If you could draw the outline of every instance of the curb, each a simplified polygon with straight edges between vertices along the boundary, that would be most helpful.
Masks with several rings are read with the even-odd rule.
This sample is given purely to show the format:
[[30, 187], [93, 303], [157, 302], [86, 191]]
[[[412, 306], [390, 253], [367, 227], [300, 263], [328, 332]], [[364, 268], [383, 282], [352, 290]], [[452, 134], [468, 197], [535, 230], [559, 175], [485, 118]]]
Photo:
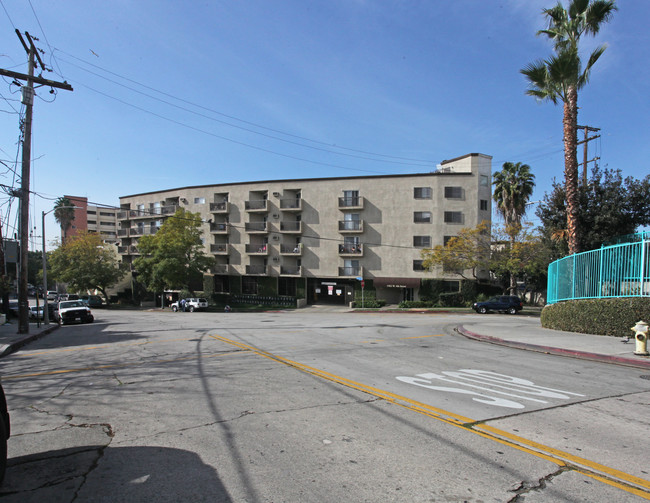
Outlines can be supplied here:
[[24, 346], [50, 333], [59, 328], [59, 324], [52, 324], [51, 326], [37, 333], [25, 336], [9, 344], [5, 344], [0, 346], [0, 357], [6, 356], [18, 350]]
[[478, 334], [465, 329], [463, 325], [458, 325], [456, 331], [460, 334], [468, 338], [479, 341], [518, 349], [538, 352], [542, 353], [602, 362], [607, 363], [622, 365], [644, 369], [650, 369], [650, 360], [638, 360], [629, 358], [567, 349], [538, 345], [516, 341], [511, 341], [495, 337]]

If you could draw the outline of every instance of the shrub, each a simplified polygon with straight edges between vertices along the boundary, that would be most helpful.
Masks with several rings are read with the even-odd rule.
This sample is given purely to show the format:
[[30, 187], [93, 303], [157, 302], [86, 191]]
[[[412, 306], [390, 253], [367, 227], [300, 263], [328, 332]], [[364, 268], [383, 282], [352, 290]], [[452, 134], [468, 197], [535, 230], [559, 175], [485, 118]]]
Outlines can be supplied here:
[[421, 301], [403, 301], [398, 304], [398, 307], [403, 309], [420, 308], [431, 308], [435, 306], [434, 302], [430, 301], [419, 300]]
[[[374, 298], [366, 299], [364, 297], [363, 304], [363, 309], [370, 308], [380, 308], [386, 305], [386, 301], [382, 299], [378, 299]], [[362, 303], [360, 298], [357, 298], [352, 305], [353, 308], [362, 308]]]
[[631, 298], [596, 299], [565, 301], [546, 306], [541, 312], [541, 323], [543, 327], [558, 330], [601, 335], [622, 336], [633, 335], [631, 327], [641, 320], [650, 323], [650, 298]]

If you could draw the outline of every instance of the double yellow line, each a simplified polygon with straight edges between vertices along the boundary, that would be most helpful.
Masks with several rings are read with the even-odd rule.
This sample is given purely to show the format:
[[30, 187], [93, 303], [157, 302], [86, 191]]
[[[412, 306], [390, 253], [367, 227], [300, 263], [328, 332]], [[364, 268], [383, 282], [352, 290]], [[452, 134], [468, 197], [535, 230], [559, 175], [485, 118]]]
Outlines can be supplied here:
[[210, 335], [214, 339], [275, 361], [313, 375], [372, 395], [413, 411], [492, 440], [551, 462], [561, 467], [565, 467], [604, 483], [640, 497], [650, 500], [650, 481], [635, 476], [584, 458], [542, 444], [476, 421], [472, 419], [377, 388], [370, 386], [282, 357], [247, 344], [216, 335]]

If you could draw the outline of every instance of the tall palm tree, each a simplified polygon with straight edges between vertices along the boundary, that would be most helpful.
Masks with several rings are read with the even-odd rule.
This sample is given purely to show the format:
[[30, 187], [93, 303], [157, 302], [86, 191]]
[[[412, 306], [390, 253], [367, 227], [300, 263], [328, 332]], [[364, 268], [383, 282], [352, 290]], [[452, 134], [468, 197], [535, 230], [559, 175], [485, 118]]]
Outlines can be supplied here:
[[[494, 173], [493, 178], [494, 191], [493, 198], [496, 203], [497, 211], [504, 219], [506, 231], [510, 238], [511, 251], [514, 248], [516, 238], [521, 229], [521, 221], [526, 211], [526, 207], [535, 186], [535, 177], [531, 172], [530, 166], [526, 164], [506, 162], [502, 165], [502, 170]], [[510, 277], [510, 293], [514, 294], [516, 287], [516, 278], [511, 272]]]
[[555, 54], [548, 59], [535, 61], [520, 71], [530, 81], [527, 94], [542, 100], [549, 100], [555, 104], [559, 101], [563, 101], [563, 133], [565, 168], [564, 172], [567, 209], [567, 225], [569, 254], [580, 252], [578, 221], [578, 186], [577, 137], [578, 91], [584, 87], [588, 81], [590, 70], [607, 47], [603, 45], [592, 51], [584, 67], [579, 52], [579, 42], [582, 35], [596, 35], [602, 24], [609, 20], [617, 8], [614, 0], [571, 0], [566, 10], [560, 2], [554, 7], [542, 11], [548, 20], [548, 29], [538, 31], [553, 41]]
[[54, 215], [56, 222], [61, 226], [62, 240], [63, 242], [65, 240], [66, 232], [70, 228], [75, 217], [75, 209], [71, 200], [64, 196], [57, 199], [54, 206]]

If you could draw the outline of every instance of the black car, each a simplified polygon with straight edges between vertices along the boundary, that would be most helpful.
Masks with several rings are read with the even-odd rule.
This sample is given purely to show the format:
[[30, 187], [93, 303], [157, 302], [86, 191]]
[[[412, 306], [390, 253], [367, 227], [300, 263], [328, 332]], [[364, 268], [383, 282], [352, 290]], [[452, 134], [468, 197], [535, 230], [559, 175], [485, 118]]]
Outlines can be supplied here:
[[10, 420], [6, 401], [4, 391], [0, 384], [0, 485], [4, 479], [5, 471], [7, 463], [7, 441], [10, 436]]
[[497, 311], [502, 313], [517, 314], [517, 312], [523, 309], [523, 303], [519, 297], [515, 296], [496, 296], [486, 301], [474, 303], [472, 307], [477, 313], [484, 314], [490, 311]]

